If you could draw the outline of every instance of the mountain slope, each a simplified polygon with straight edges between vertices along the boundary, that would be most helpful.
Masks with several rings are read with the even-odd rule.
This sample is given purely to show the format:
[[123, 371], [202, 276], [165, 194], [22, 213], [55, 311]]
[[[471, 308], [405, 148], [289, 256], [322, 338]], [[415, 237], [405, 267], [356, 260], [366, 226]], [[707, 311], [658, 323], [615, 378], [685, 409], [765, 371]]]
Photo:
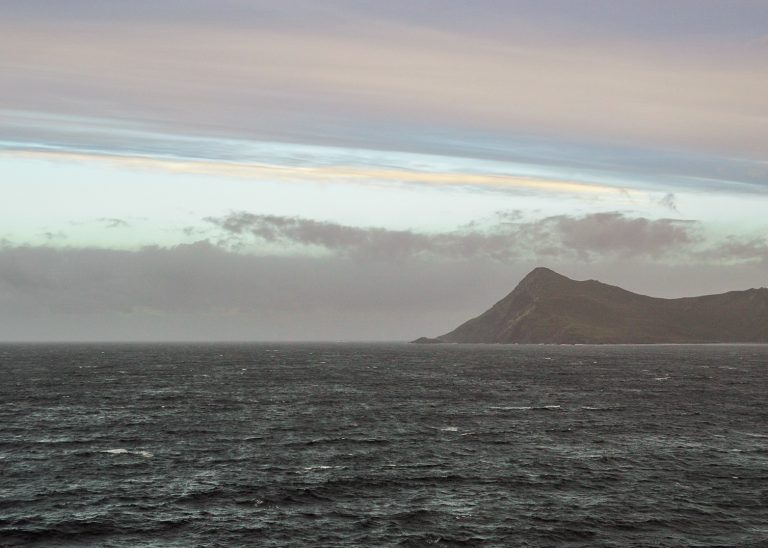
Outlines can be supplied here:
[[508, 295], [483, 314], [464, 323], [451, 332], [429, 341], [468, 343], [697, 343], [720, 342], [768, 342], [768, 289], [763, 288], [690, 298], [664, 299], [644, 296], [593, 280], [575, 281], [546, 268], [536, 268]]

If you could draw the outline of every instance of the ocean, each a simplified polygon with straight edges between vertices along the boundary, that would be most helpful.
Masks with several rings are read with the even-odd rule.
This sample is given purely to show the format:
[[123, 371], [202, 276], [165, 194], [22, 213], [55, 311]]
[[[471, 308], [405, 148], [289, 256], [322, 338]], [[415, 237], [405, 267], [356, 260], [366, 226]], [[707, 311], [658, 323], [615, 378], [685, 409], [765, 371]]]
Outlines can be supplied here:
[[768, 345], [642, 346], [423, 345], [395, 344], [268, 344], [131, 345], [0, 345], [0, 546], [329, 546], [768, 546]]

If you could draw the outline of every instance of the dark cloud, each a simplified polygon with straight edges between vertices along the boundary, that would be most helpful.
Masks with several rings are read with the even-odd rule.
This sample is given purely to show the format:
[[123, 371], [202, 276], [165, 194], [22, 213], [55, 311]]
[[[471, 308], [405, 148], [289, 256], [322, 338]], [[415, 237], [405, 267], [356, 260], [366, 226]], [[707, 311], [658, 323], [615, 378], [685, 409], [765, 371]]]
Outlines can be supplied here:
[[[463, 249], [465, 253], [483, 240], [474, 234], [448, 235], [436, 235], [422, 234], [404, 230], [391, 230], [379, 228], [361, 228], [341, 225], [336, 223], [297, 218], [239, 212], [218, 218], [210, 217], [206, 219], [227, 233], [238, 237], [249, 236], [271, 243], [286, 245], [314, 246], [349, 255], [388, 258], [403, 258], [428, 253], [434, 253], [445, 256], [453, 255]], [[473, 245], [472, 239], [478, 240]]]
[[693, 244], [700, 240], [696, 233], [697, 222], [669, 219], [650, 220], [645, 218], [629, 218], [619, 213], [599, 213], [578, 218], [564, 216], [552, 218], [565, 249], [573, 251], [583, 257], [598, 255], [617, 254], [621, 256], [643, 256], [658, 257], [670, 252], [684, 252]]
[[703, 259], [713, 261], [743, 261], [752, 262], [758, 260], [768, 265], [768, 238], [750, 238], [746, 239], [732, 236], [723, 241], [700, 252], [699, 256]]
[[678, 212], [677, 201], [677, 196], [673, 193], [667, 193], [659, 200], [659, 204], [675, 212]]
[[507, 261], [523, 258], [544, 257], [551, 259], [588, 259], [613, 256], [658, 258], [667, 254], [681, 253], [698, 241], [697, 223], [673, 219], [650, 220], [614, 212], [577, 216], [554, 216], [531, 222], [524, 222], [515, 214], [501, 216], [495, 224], [484, 229], [476, 225], [469, 225], [458, 231], [435, 234], [419, 233], [411, 231], [353, 227], [327, 222], [292, 217], [236, 212], [223, 217], [208, 217], [207, 221], [222, 229], [229, 241], [242, 244], [244, 237], [285, 246], [312, 246], [344, 255], [400, 259], [410, 257], [436, 257], [446, 259], [484, 258]]
[[55, 232], [47, 231], [40, 234], [39, 235], [49, 242], [57, 240], [63, 240], [67, 238], [66, 234], [60, 231]]

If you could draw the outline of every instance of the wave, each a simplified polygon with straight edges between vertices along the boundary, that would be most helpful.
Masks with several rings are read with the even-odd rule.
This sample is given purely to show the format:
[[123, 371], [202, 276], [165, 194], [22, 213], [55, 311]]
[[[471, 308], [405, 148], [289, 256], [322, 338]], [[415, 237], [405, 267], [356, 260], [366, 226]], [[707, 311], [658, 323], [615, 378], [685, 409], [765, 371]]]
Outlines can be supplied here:
[[140, 450], [130, 450], [123, 448], [116, 448], [112, 449], [108, 449], [99, 451], [99, 452], [103, 453], [116, 455], [125, 454], [137, 455], [146, 458], [151, 458], [155, 455], [151, 452]]
[[427, 428], [444, 432], [458, 432], [459, 428], [456, 426], [447, 425], [449, 426], [436, 427], [432, 426], [428, 426]]
[[590, 406], [582, 406], [580, 410], [587, 411], [618, 411], [623, 410], [626, 408], [621, 406], [613, 407]]
[[380, 445], [389, 444], [390, 440], [379, 438], [370, 437], [366, 438], [338, 436], [340, 437], [333, 437], [317, 438], [304, 441], [298, 441], [285, 443], [286, 446], [299, 446], [330, 445], [344, 443], [344, 444], [349, 443], [365, 445]]
[[743, 435], [748, 437], [761, 438], [768, 438], [767, 434], [756, 433], [750, 432], [737, 432]]
[[561, 409], [561, 405], [546, 405], [542, 406], [492, 406], [487, 409], [493, 410], [510, 411], [522, 411], [537, 410], [535, 411], [544, 410], [557, 410]]

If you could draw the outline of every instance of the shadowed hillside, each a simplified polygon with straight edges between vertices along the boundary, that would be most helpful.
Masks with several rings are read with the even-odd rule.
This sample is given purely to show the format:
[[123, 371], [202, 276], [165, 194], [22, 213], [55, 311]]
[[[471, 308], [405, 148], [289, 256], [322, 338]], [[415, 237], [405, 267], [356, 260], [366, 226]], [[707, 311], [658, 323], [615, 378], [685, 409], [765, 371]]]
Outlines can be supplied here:
[[644, 296], [593, 280], [575, 281], [546, 268], [536, 268], [524, 278], [512, 292], [483, 314], [466, 322], [450, 332], [435, 339], [422, 338], [413, 342], [492, 343], [704, 343], [727, 342], [768, 342], [768, 289], [763, 288], [690, 298], [664, 299]]

